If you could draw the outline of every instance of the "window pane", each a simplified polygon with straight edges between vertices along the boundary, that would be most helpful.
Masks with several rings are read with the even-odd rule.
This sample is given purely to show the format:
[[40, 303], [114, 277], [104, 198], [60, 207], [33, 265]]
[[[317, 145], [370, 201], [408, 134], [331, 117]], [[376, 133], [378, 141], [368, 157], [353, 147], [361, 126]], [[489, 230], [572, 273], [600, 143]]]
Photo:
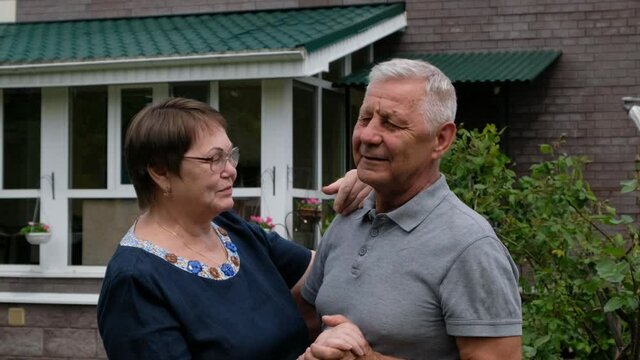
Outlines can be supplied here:
[[322, 179], [323, 185], [329, 184], [344, 174], [346, 157], [345, 150], [345, 136], [346, 132], [345, 115], [345, 96], [339, 93], [324, 89], [323, 91], [322, 108]]
[[113, 254], [119, 242], [135, 221], [139, 213], [135, 199], [71, 199], [70, 208], [72, 212], [71, 229], [71, 265], [106, 265]]
[[260, 198], [234, 198], [234, 210], [243, 218], [250, 221], [250, 216], [255, 215], [260, 215]]
[[138, 88], [134, 89], [122, 89], [121, 94], [121, 184], [131, 184], [127, 171], [124, 156], [124, 143], [126, 132], [133, 117], [148, 104], [153, 101], [153, 92], [151, 88]]
[[293, 241], [309, 249], [315, 249], [317, 242], [315, 228], [320, 225], [320, 216], [313, 216], [313, 212], [304, 213], [298, 210], [299, 205], [305, 199], [301, 198], [293, 198], [293, 234]]
[[170, 93], [172, 97], [180, 97], [192, 99], [207, 103], [209, 102], [209, 82], [199, 82], [197, 83], [178, 83], [170, 85]]
[[308, 189], [316, 189], [317, 185], [316, 172], [317, 165], [316, 160], [317, 143], [316, 138], [316, 88], [295, 82], [293, 90], [293, 184], [294, 188]]
[[249, 81], [224, 81], [219, 83], [219, 101], [220, 111], [228, 123], [228, 134], [232, 142], [240, 148], [241, 157], [237, 168], [238, 174], [235, 184], [236, 187], [257, 187], [261, 185], [260, 179], [261, 133], [261, 83], [257, 80]]
[[5, 189], [11, 189], [40, 188], [40, 150], [41, 98], [40, 89], [4, 89], [3, 100], [4, 113], [3, 140], [3, 183]]
[[348, 130], [346, 134], [347, 141], [344, 143], [348, 145], [346, 153], [350, 154], [347, 157], [347, 168], [351, 168], [354, 166], [353, 162], [351, 142], [354, 127], [357, 121], [359, 114], [360, 108], [363, 102], [364, 96], [364, 89], [350, 88], [349, 91], [349, 122], [347, 126]]
[[33, 220], [33, 215], [37, 199], [0, 199], [0, 264], [39, 264], [39, 246], [29, 244], [24, 235], [19, 235], [19, 230], [29, 222]]
[[108, 95], [107, 87], [102, 86], [98, 87], [78, 87], [70, 89], [70, 188], [75, 189], [103, 189], [107, 187], [107, 117]]

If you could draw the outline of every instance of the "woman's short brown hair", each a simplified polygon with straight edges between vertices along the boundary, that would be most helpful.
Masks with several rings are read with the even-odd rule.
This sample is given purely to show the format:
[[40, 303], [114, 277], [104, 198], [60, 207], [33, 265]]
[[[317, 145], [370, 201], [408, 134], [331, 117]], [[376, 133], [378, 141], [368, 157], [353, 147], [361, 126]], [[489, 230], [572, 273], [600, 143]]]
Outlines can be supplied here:
[[168, 98], [157, 103], [149, 105], [136, 114], [126, 133], [124, 151], [128, 174], [137, 194], [138, 204], [141, 209], [146, 209], [153, 203], [158, 192], [157, 186], [148, 173], [148, 167], [163, 169], [179, 176], [181, 163], [184, 155], [190, 148], [198, 133], [205, 129], [219, 129], [224, 132], [226, 128], [226, 121], [220, 113], [207, 104], [194, 100], [182, 98]]

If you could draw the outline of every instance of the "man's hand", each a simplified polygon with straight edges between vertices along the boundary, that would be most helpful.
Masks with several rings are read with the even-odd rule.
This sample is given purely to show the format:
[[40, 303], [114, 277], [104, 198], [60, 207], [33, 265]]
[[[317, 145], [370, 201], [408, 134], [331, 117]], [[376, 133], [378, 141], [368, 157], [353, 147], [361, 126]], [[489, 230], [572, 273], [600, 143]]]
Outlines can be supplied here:
[[370, 186], [360, 181], [357, 175], [357, 170], [353, 169], [345, 173], [344, 177], [339, 179], [332, 183], [322, 188], [323, 192], [328, 195], [332, 195], [337, 194], [334, 202], [333, 209], [338, 213], [344, 215], [348, 215], [357, 209], [362, 207], [363, 201], [372, 190]]
[[358, 327], [342, 315], [334, 315], [330, 316], [323, 316], [322, 320], [329, 328], [322, 332], [311, 346], [297, 360], [352, 360], [360, 358], [371, 352], [371, 348]]

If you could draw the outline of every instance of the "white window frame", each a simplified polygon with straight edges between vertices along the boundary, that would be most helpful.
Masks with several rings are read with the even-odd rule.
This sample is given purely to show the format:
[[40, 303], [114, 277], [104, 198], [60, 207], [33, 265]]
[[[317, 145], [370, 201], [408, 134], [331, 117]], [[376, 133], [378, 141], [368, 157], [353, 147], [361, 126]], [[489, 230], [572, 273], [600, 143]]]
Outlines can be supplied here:
[[[70, 212], [69, 205], [71, 199], [136, 199], [133, 185], [120, 183], [121, 156], [121, 90], [135, 88], [152, 88], [154, 102], [169, 95], [169, 82], [131, 85], [108, 85], [107, 140], [107, 187], [103, 189], [69, 189], [69, 87], [51, 88], [42, 88], [42, 134], [48, 134], [42, 138], [41, 174], [55, 173], [55, 201], [52, 196], [50, 187], [43, 181], [40, 189], [0, 190], [0, 198], [41, 198], [41, 214], [47, 214], [43, 221], [51, 223], [54, 229], [51, 242], [40, 246], [40, 265], [18, 265], [0, 264], [0, 277], [69, 278], [103, 278], [107, 266], [70, 265]], [[243, 188], [234, 188], [234, 197], [239, 199], [248, 198], [261, 198], [261, 216], [272, 216], [292, 230], [291, 218], [286, 215], [291, 212], [293, 198], [315, 197], [322, 199], [331, 198], [320, 192], [322, 177], [322, 88], [344, 94], [344, 89], [333, 87], [331, 82], [315, 77], [262, 80], [261, 141], [261, 187]], [[288, 134], [285, 129], [291, 129], [292, 113], [292, 93], [294, 80], [316, 87], [316, 140], [318, 145], [316, 164], [317, 189], [294, 189], [286, 169], [292, 165], [291, 147], [293, 134]], [[210, 81], [210, 104], [215, 108], [219, 108], [219, 81]], [[266, 174], [276, 167], [276, 185]], [[2, 103], [0, 100], [0, 127], [3, 123]], [[0, 160], [2, 155], [2, 145], [0, 141]], [[274, 187], [277, 195], [272, 196]]]

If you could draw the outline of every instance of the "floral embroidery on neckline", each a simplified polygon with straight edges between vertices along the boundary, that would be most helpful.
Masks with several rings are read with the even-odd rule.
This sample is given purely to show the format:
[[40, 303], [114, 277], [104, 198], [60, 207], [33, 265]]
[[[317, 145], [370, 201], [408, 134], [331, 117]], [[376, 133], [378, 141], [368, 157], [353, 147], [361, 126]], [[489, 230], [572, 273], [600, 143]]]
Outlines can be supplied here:
[[139, 248], [143, 250], [159, 257], [182, 270], [204, 278], [216, 280], [225, 280], [235, 276], [238, 272], [240, 268], [240, 259], [236, 245], [231, 240], [226, 231], [215, 224], [211, 223], [219, 238], [222, 242], [227, 253], [227, 261], [219, 266], [214, 267], [197, 260], [190, 260], [176, 255], [160, 247], [149, 241], [137, 238], [133, 231], [135, 225], [131, 227], [122, 240], [119, 245]]

